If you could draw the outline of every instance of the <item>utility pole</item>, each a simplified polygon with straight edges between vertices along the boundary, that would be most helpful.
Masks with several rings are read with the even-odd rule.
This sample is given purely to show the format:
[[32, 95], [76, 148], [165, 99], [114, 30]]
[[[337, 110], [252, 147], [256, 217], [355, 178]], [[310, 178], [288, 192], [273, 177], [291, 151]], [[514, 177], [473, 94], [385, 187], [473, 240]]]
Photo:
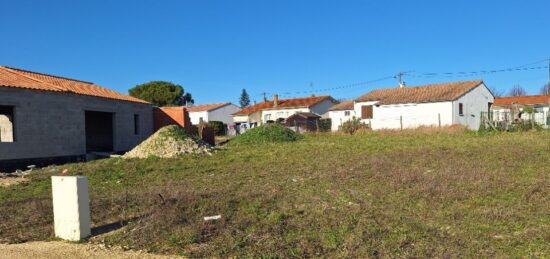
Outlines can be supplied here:
[[312, 96], [315, 96], [314, 91], [314, 86], [313, 82], [310, 82], [310, 85]]
[[398, 81], [399, 87], [401, 88], [405, 87], [405, 82], [403, 81], [403, 77], [409, 72], [400, 72], [395, 76], [394, 76]]
[[[547, 93], [545, 94], [550, 95], [550, 58], [548, 61], [548, 71], [549, 75], [547, 89]], [[550, 105], [550, 101], [549, 99], [549, 103]]]

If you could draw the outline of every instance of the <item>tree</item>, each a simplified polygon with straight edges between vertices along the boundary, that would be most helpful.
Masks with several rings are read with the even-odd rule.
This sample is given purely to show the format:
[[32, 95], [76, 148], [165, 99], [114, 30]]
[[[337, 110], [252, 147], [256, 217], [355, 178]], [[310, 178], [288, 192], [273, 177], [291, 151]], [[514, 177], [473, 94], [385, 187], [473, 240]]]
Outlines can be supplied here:
[[241, 109], [242, 108], [246, 107], [250, 105], [250, 99], [248, 94], [246, 90], [244, 89], [243, 88], [241, 93], [240, 100]]
[[514, 85], [510, 90], [509, 95], [512, 96], [523, 96], [527, 95], [527, 93], [525, 89], [520, 85]]
[[492, 87], [488, 90], [490, 90], [493, 95], [493, 96], [498, 97], [502, 97], [504, 95], [503, 91], [495, 87]]
[[129, 90], [129, 94], [134, 97], [150, 102], [155, 105], [160, 107], [165, 106], [176, 106], [190, 104], [194, 103], [191, 93], [185, 93], [185, 92], [182, 86], [170, 82], [164, 81], [153, 81], [146, 83], [137, 85]]
[[546, 95], [550, 95], [550, 84], [545, 84], [540, 90], [540, 94]]

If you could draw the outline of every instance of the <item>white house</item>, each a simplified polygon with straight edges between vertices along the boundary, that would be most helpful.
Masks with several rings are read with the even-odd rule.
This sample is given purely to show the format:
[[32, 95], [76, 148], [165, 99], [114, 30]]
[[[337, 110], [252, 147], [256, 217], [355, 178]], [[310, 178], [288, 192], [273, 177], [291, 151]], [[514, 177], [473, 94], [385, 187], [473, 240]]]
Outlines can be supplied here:
[[390, 129], [413, 128], [421, 126], [434, 126], [463, 125], [470, 129], [477, 130], [480, 125], [482, 112], [488, 112], [495, 99], [483, 81], [466, 81], [443, 83], [410, 87], [391, 88], [372, 91], [356, 99], [354, 105], [355, 114], [360, 115], [362, 122], [369, 124], [372, 129]]
[[493, 121], [506, 121], [510, 122], [518, 119], [529, 120], [530, 114], [523, 112], [524, 108], [528, 106], [534, 108], [534, 118], [535, 122], [541, 125], [550, 125], [550, 96], [546, 95], [535, 95], [531, 96], [517, 96], [501, 97], [495, 98], [494, 104], [491, 108]]
[[272, 101], [266, 100], [261, 103], [247, 107], [237, 112], [233, 113], [233, 119], [236, 124], [247, 123], [253, 126], [271, 122], [284, 120], [297, 112], [310, 112], [319, 115], [325, 114], [336, 102], [331, 96], [315, 96], [302, 98], [280, 99], [275, 94]]
[[219, 103], [198, 105], [190, 106], [186, 108], [189, 113], [191, 123], [195, 125], [199, 123], [201, 119], [205, 122], [212, 121], [220, 121], [226, 124], [233, 124], [232, 114], [240, 110], [239, 107], [231, 103], [227, 102], [228, 103]]
[[354, 100], [347, 100], [335, 105], [330, 108], [328, 114], [331, 121], [331, 131], [338, 131], [343, 123], [351, 120], [355, 117], [354, 104]]

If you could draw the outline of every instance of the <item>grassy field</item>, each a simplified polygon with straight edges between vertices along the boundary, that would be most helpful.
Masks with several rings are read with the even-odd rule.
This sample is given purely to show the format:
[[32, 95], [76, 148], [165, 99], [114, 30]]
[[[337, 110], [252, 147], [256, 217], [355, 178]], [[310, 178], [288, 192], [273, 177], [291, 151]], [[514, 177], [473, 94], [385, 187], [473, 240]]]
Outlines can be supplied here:
[[[365, 133], [353, 135], [329, 135], [309, 136], [296, 142], [288, 143], [250, 145], [230, 143], [212, 156], [190, 156], [177, 159], [110, 159], [43, 169], [32, 176], [32, 182], [0, 189], [0, 242], [19, 242], [50, 239], [53, 233], [49, 176], [58, 174], [66, 167], [71, 174], [86, 175], [90, 181], [92, 220], [96, 226], [129, 219], [129, 225], [114, 232], [95, 238], [90, 242], [101, 242], [160, 253], [185, 255], [195, 257], [213, 256], [332, 257], [510, 257], [523, 256], [550, 257], [550, 134], [546, 132], [483, 134], [457, 131], [436, 133], [400, 132]], [[222, 215], [222, 220], [203, 222], [203, 216]]]

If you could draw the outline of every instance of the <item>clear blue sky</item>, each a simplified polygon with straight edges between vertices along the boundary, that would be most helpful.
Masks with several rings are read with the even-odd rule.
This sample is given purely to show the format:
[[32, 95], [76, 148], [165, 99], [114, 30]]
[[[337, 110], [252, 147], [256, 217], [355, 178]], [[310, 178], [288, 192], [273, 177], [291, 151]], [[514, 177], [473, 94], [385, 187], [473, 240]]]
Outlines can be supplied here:
[[[58, 1], [0, 0], [0, 64], [89, 81], [126, 93], [134, 85], [152, 80], [165, 80], [180, 84], [193, 95], [197, 103], [228, 101], [237, 103], [241, 89], [246, 88], [253, 99], [261, 100], [260, 92], [297, 96], [296, 92], [314, 89], [323, 89], [381, 78], [402, 71], [416, 71], [404, 79], [409, 85], [477, 78], [484, 79], [489, 86], [505, 90], [518, 83], [534, 95], [548, 80], [548, 71], [544, 69], [460, 77], [439, 76], [427, 78], [413, 76], [431, 72], [466, 72], [514, 67], [550, 58], [550, 0], [516, 1], [435, 1], [300, 1], [296, 0], [258, 1]], [[329, 94], [337, 98], [353, 98], [375, 88], [397, 86], [395, 78], [373, 83], [315, 94]], [[547, 61], [526, 66], [547, 66]]]

